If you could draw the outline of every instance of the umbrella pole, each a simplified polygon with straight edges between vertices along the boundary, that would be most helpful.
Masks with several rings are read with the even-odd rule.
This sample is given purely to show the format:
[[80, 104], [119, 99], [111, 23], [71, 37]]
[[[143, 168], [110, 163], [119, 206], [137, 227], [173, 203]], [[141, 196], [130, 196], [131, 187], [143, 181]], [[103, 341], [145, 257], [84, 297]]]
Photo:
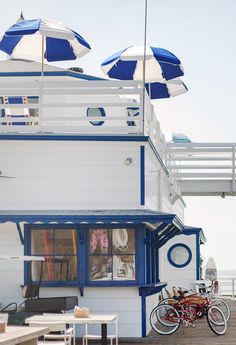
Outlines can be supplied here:
[[42, 80], [43, 82], [44, 68], [44, 37], [42, 34], [42, 54], [41, 58], [42, 64], [42, 71], [41, 72]]
[[38, 121], [40, 128], [42, 124], [42, 115], [43, 117], [42, 110], [43, 94], [43, 90], [44, 72], [44, 52], [45, 38], [42, 34], [42, 43], [41, 60], [42, 67], [41, 72], [41, 84], [39, 102], [39, 123]]
[[151, 100], [151, 83], [148, 83], [148, 94]]
[[146, 70], [146, 53], [147, 29], [147, 10], [148, 0], [145, 0], [145, 13], [144, 30], [144, 50], [143, 67], [143, 134], [145, 130], [145, 90], [146, 92], [145, 88]]

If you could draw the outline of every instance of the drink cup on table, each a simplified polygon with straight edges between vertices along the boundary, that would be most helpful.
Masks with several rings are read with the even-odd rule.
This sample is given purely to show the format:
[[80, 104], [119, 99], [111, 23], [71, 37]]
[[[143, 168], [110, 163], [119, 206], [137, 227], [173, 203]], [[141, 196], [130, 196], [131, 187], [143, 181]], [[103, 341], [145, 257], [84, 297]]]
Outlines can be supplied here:
[[5, 332], [8, 320], [8, 315], [7, 313], [4, 313], [0, 314], [0, 333], [4, 333]]

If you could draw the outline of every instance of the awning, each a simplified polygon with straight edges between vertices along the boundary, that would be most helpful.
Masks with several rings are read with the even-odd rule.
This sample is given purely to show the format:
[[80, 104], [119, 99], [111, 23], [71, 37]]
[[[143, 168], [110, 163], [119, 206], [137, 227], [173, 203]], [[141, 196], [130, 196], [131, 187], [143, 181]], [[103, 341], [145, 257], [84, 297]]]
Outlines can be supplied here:
[[17, 223], [24, 222], [32, 224], [37, 223], [41, 223], [45, 224], [54, 223], [62, 224], [67, 223], [86, 224], [107, 223], [135, 223], [133, 224], [143, 223], [150, 224], [155, 227], [155, 224], [164, 223], [168, 224], [172, 223], [180, 229], [184, 229], [181, 222], [175, 214], [171, 214], [150, 210], [4, 210], [0, 210], [0, 223], [10, 222]]
[[177, 234], [183, 232], [184, 226], [176, 215], [167, 213], [150, 210], [141, 210], [4, 210], [0, 210], [0, 223], [12, 222], [17, 224], [17, 229], [21, 237], [21, 241], [23, 241], [22, 235], [20, 230], [19, 223], [40, 224], [145, 224], [148, 229], [149, 229], [148, 234], [145, 240], [145, 244], [149, 243], [150, 244], [159, 247], [166, 243], [171, 238]]

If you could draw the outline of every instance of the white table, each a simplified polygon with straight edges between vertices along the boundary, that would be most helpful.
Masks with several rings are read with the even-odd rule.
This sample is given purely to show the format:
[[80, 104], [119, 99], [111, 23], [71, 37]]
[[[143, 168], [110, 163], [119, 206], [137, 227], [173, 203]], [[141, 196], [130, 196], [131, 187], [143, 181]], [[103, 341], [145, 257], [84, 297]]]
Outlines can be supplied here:
[[101, 324], [101, 344], [103, 345], [107, 345], [107, 324], [117, 323], [118, 321], [118, 316], [113, 314], [108, 315], [106, 314], [90, 314], [88, 318], [77, 318], [72, 314], [58, 314], [54, 313], [56, 314], [40, 315], [36, 315], [26, 319], [24, 323], [30, 323], [30, 321], [41, 322], [43, 323], [56, 321], [65, 322], [65, 324], [72, 324], [74, 329], [74, 345], [75, 345], [75, 325], [78, 324]]
[[7, 326], [6, 329], [5, 333], [0, 333], [0, 344], [9, 345], [21, 344], [22, 345], [37, 345], [37, 339], [41, 336], [49, 332], [49, 329], [40, 327], [35, 328], [31, 327], [15, 326]]

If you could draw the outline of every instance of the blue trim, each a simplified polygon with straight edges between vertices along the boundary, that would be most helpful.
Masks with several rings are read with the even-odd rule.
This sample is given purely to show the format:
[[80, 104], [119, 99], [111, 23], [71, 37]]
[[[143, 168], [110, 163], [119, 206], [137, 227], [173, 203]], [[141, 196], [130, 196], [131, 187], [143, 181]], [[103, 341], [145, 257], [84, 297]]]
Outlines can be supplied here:
[[168, 283], [159, 282], [158, 283], [148, 284], [144, 285], [139, 287], [139, 295], [141, 296], [145, 296], [145, 297], [153, 295], [160, 292], [167, 284]]
[[21, 228], [19, 223], [16, 223], [17, 230], [20, 238], [21, 244], [24, 245], [24, 236], [23, 236]]
[[[132, 222], [134, 225], [147, 222], [152, 222], [150, 223], [161, 221], [168, 222], [169, 218], [168, 216], [158, 215], [129, 215], [121, 216], [117, 215], [113, 216], [102, 216], [70, 215], [46, 215], [42, 214], [42, 215], [38, 214], [30, 215], [25, 214], [17, 215], [11, 215], [7, 214], [5, 215], [0, 215], [0, 223], [9, 222], [19, 223], [24, 221], [29, 223], [42, 222], [46, 224], [53, 222], [54, 223], [61, 224], [69, 222], [71, 223], [78, 224], [85, 222], [89, 224], [97, 224], [97, 222], [105, 223], [102, 225], [108, 224], [114, 226], [115, 224], [111, 222], [123, 223], [126, 228], [130, 224], [125, 222]], [[180, 231], [178, 227], [178, 231]]]
[[77, 234], [78, 238], [77, 243], [77, 275], [79, 284], [83, 286], [87, 285], [87, 274], [88, 274], [86, 262], [87, 254], [87, 229], [86, 225], [78, 225], [77, 228]]
[[[157, 243], [153, 242], [158, 234], [158, 232], [164, 229], [167, 225], [166, 221], [165, 223], [162, 224], [154, 230], [147, 235], [149, 236], [146, 236], [144, 243], [147, 244], [149, 242], [151, 242], [151, 245], [155, 245]], [[176, 216], [174, 214], [173, 217], [168, 223], [171, 223], [172, 219]]]
[[[106, 80], [108, 79], [101, 78], [80, 73], [71, 71], [72, 70], [67, 70], [63, 71], [46, 71], [44, 72], [44, 76], [67, 76], [85, 80]], [[40, 77], [42, 74], [41, 70], [37, 72], [0, 72], [0, 77], [20, 77], [24, 76], [35, 77], [35, 76]]]
[[141, 315], [142, 331], [142, 337], [146, 337], [147, 333], [146, 328], [146, 299], [145, 295], [141, 295]]
[[[30, 247], [31, 249], [31, 243], [30, 228], [28, 224], [27, 224], [25, 225], [24, 226], [24, 240], [25, 238], [24, 245], [24, 255], [30, 255], [28, 254], [31, 253]], [[28, 262], [24, 261], [24, 285], [28, 284], [29, 278], [30, 267]]]
[[[190, 248], [186, 245], [182, 243], [177, 243], [173, 245], [169, 248], [167, 255], [168, 260], [171, 265], [177, 268], [181, 268], [185, 267], [191, 262], [192, 258], [192, 252]], [[171, 255], [172, 251], [177, 247], [181, 247], [187, 250], [189, 256], [186, 262], [182, 264], [177, 264], [172, 260]]]
[[46, 134], [45, 135], [39, 134], [29, 134], [31, 135], [25, 134], [0, 134], [0, 140], [25, 140], [42, 141], [46, 140], [53, 141], [106, 141], [137, 142], [148, 142], [148, 136], [138, 135], [103, 135], [58, 135], [50, 134], [52, 135]]
[[159, 281], [159, 251], [156, 247], [155, 249], [156, 263], [156, 268], [155, 266], [156, 274], [156, 281]]
[[200, 232], [196, 233], [196, 280], [199, 280], [200, 278], [200, 233], [198, 233]]
[[[150, 284], [151, 282], [151, 265], [150, 248], [150, 243], [147, 243], [145, 247], [146, 249], [146, 284]], [[147, 229], [146, 232], [146, 237], [150, 235], [151, 230]]]
[[140, 146], [140, 203], [141, 205], [145, 205], [145, 146]]
[[138, 285], [142, 285], [145, 284], [146, 263], [144, 257], [145, 259], [145, 247], [143, 244], [144, 239], [145, 227], [146, 226], [142, 225], [138, 227], [136, 233], [136, 256], [135, 254], [136, 260], [136, 269], [137, 281]]

